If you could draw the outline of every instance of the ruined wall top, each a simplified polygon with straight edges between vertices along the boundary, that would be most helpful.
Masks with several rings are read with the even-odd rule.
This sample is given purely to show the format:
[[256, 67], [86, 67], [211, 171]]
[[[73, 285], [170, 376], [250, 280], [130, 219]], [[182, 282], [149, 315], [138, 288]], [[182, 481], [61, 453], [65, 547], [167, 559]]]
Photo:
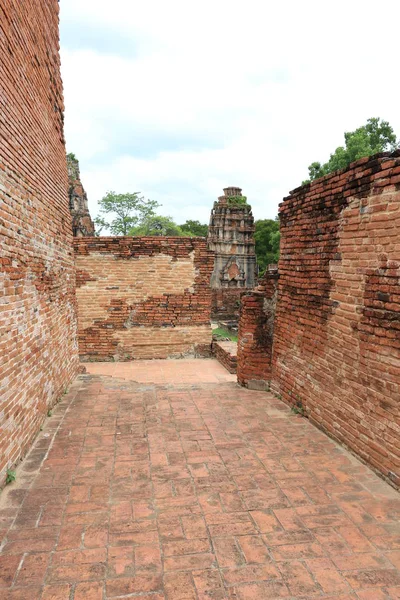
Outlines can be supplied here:
[[223, 189], [225, 198], [226, 197], [237, 196], [242, 196], [242, 189], [238, 187], [233, 187], [231, 186]]
[[67, 157], [67, 161], [68, 177], [70, 181], [79, 180], [80, 180], [80, 171], [79, 162], [73, 154], [68, 154]]
[[95, 228], [89, 212], [87, 195], [82, 185], [80, 178], [80, 173], [79, 162], [73, 154], [68, 154], [67, 157], [69, 206], [72, 217], [72, 225], [74, 237], [87, 237], [95, 235]]
[[244, 212], [251, 212], [251, 206], [247, 204], [247, 200], [246, 196], [243, 196], [241, 188], [234, 186], [230, 186], [223, 189], [224, 195], [218, 197], [218, 199], [214, 204], [214, 209], [221, 208], [227, 208], [231, 209], [236, 212], [240, 210]]

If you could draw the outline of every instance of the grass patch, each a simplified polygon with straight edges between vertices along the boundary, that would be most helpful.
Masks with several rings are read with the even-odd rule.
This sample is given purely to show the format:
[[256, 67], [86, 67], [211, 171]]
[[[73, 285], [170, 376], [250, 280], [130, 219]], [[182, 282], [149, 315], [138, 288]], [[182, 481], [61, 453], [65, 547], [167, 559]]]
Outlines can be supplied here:
[[213, 337], [218, 340], [224, 340], [227, 338], [231, 341], [236, 342], [238, 341], [238, 337], [237, 333], [230, 331], [229, 330], [222, 327], [218, 327], [218, 328], [213, 330]]
[[7, 485], [15, 481], [16, 479], [16, 471], [14, 470], [8, 469], [6, 473], [6, 483]]

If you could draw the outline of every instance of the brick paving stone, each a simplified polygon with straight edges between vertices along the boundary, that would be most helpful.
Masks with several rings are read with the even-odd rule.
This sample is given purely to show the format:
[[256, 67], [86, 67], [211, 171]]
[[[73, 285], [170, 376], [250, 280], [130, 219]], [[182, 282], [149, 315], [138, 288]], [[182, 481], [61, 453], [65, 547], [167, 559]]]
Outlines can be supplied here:
[[2, 554], [0, 557], [0, 588], [6, 588], [10, 586], [16, 576], [18, 568], [24, 555], [16, 555]]
[[305, 565], [299, 561], [283, 562], [279, 564], [279, 569], [285, 582], [293, 596], [307, 596], [320, 595], [320, 587], [313, 579], [310, 573]]
[[193, 571], [192, 574], [199, 600], [221, 600], [227, 598], [227, 591], [224, 586], [219, 570], [201, 570], [199, 571]]
[[[95, 365], [92, 374], [80, 376], [59, 405], [25, 461], [19, 466], [17, 481], [4, 490], [0, 499], [0, 598], [7, 600], [104, 600], [127, 597], [157, 600], [244, 600], [249, 599], [400, 600], [400, 498], [398, 493], [307, 421], [293, 415], [287, 407], [269, 393], [244, 390], [212, 368], [215, 361], [191, 361], [185, 377], [177, 375], [186, 361], [146, 362], [146, 366]], [[207, 368], [201, 379], [195, 377], [205, 363]], [[135, 379], [135, 369], [140, 367], [140, 379]]]
[[103, 600], [103, 593], [104, 587], [103, 583], [79, 583], [75, 588], [74, 596], [74, 600]]
[[72, 586], [68, 584], [62, 585], [55, 585], [45, 586], [42, 593], [41, 600], [69, 600], [71, 592]]
[[323, 558], [321, 559], [311, 559], [304, 561], [307, 567], [314, 579], [319, 585], [324, 593], [329, 593], [331, 594], [349, 591], [349, 587], [339, 572], [338, 572], [330, 559]]

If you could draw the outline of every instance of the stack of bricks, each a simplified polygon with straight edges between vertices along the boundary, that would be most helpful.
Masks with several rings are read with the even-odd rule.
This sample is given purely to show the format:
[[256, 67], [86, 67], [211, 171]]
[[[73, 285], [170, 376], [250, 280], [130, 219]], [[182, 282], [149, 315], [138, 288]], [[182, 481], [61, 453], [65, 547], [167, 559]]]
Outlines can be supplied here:
[[213, 341], [212, 348], [213, 354], [218, 361], [227, 369], [229, 373], [234, 374], [237, 372], [237, 343], [232, 341]]
[[99, 238], [80, 238], [74, 240], [77, 274], [77, 291], [79, 326], [79, 352], [82, 360], [129, 360], [137, 358], [163, 358], [193, 355], [209, 355], [211, 350], [211, 298], [210, 279], [214, 262], [213, 253], [207, 250], [207, 243], [203, 238], [125, 237], [103, 237]]
[[269, 388], [271, 377], [271, 366], [274, 322], [277, 292], [278, 274], [277, 269], [266, 272], [257, 289], [251, 292], [242, 293], [239, 323], [239, 333], [237, 357], [237, 366], [238, 382], [242, 385], [251, 389], [265, 390]]
[[281, 244], [279, 295], [276, 315], [273, 360], [272, 387], [285, 401], [301, 405], [312, 421], [333, 437], [346, 445], [396, 485], [400, 484], [400, 187], [400, 151], [359, 160], [348, 168], [325, 177], [293, 191], [280, 206]]
[[0, 74], [0, 207], [1, 268], [0, 283], [1, 310], [0, 315], [0, 486], [4, 480], [5, 472], [23, 456], [42, 425], [48, 411], [61, 396], [78, 370], [74, 260], [72, 248], [72, 234], [67, 192], [67, 170], [63, 132], [63, 102], [58, 39], [58, 0], [37, 0], [33, 2], [3, 2], [0, 11], [0, 52], [2, 59]]

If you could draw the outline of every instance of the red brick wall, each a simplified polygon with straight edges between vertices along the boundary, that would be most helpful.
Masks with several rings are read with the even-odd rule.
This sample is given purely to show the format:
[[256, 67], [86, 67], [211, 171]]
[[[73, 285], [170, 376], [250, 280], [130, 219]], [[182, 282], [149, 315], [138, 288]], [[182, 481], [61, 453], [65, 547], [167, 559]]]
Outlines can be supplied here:
[[44, 419], [48, 410], [61, 395], [76, 373], [78, 364], [74, 286], [75, 282], [72, 247], [71, 218], [69, 213], [67, 191], [67, 172], [63, 132], [63, 102], [58, 39], [58, 0], [39, 0], [31, 1], [3, 0], [0, 4], [0, 216], [1, 263], [0, 289], [0, 484], [4, 479], [5, 470], [13, 465], [26, 451]]
[[278, 274], [267, 271], [259, 285], [254, 291], [243, 294], [241, 300], [240, 316], [239, 323], [237, 367], [238, 381], [241, 385], [255, 389], [268, 389], [271, 378], [271, 364], [273, 340], [273, 332], [277, 291]]
[[240, 299], [243, 292], [248, 291], [246, 288], [212, 288], [212, 318], [215, 320], [237, 320], [239, 316], [240, 306]]
[[335, 438], [344, 443], [379, 471], [396, 483], [400, 482], [400, 152], [359, 161], [346, 170], [325, 177], [307, 186], [294, 190], [281, 206], [281, 248], [279, 294], [275, 325], [273, 367], [273, 388], [286, 402], [302, 404], [311, 420]]
[[206, 240], [199, 238], [160, 238], [101, 237], [74, 239], [74, 245], [76, 257], [79, 336], [79, 352], [83, 360], [130, 360], [136, 358], [163, 358], [193, 354], [209, 354], [211, 342], [210, 312], [211, 308], [211, 291], [209, 284], [214, 262], [213, 253], [207, 250]]

